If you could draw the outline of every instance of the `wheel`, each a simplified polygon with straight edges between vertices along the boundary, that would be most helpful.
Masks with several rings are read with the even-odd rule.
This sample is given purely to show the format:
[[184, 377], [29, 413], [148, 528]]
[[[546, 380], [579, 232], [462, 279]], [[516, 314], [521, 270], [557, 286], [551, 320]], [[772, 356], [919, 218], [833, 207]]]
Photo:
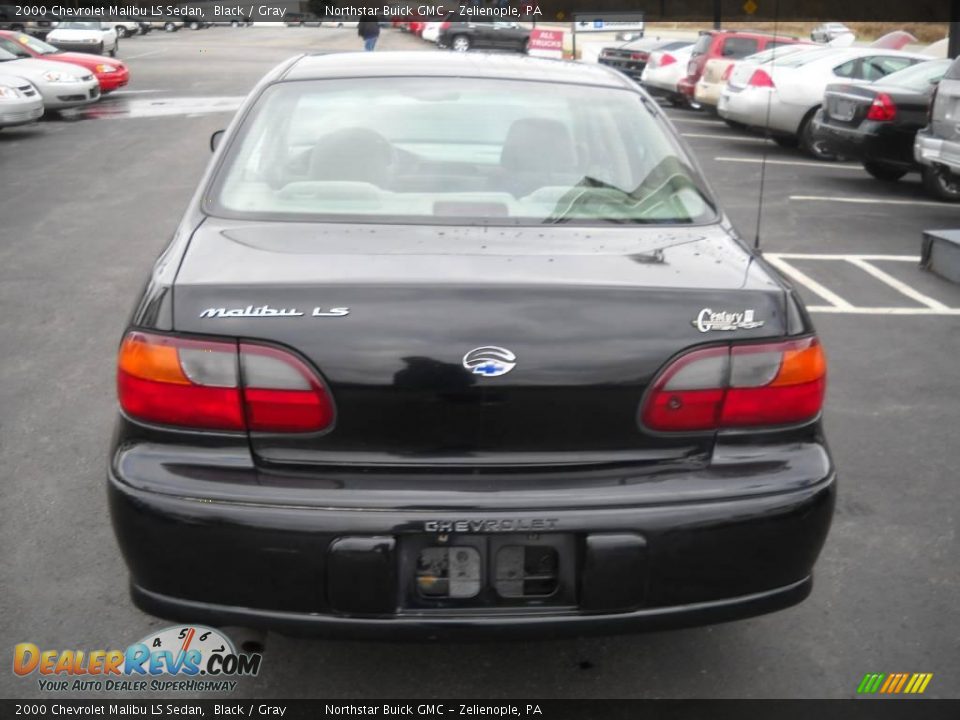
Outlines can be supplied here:
[[950, 202], [960, 202], [960, 179], [942, 166], [923, 166], [922, 173], [922, 179], [925, 189], [936, 198]]
[[519, 49], [520, 53], [524, 54], [528, 54], [529, 40], [525, 38], [521, 43]]
[[231, 27], [239, 27], [240, 23], [237, 21], [232, 21], [231, 23]]
[[167, 22], [164, 26], [164, 30], [167, 32], [174, 32], [177, 30], [177, 26], [172, 22]]
[[200, 29], [201, 25], [198, 21], [194, 21], [189, 24], [190, 29], [195, 31]]
[[104, 54], [104, 44], [105, 43], [101, 42], [98, 47], [98, 49], [97, 54], [102, 55]]
[[817, 139], [814, 135], [812, 120], [816, 111], [819, 108], [813, 108], [804, 119], [799, 134], [799, 143], [802, 151], [818, 160], [829, 161], [833, 161], [837, 159], [836, 155], [828, 150], [822, 140]]
[[744, 130], [747, 126], [743, 123], [732, 120], [726, 118], [722, 118], [725, 124], [732, 129], [739, 130]]
[[116, 57], [118, 50], [119, 46], [119, 42], [116, 42], [113, 47], [110, 51], [109, 53], [110, 57]]
[[119, 38], [124, 38], [128, 36], [129, 32], [125, 26], [120, 25], [115, 27], [115, 30]]
[[451, 46], [454, 51], [461, 52], [465, 52], [469, 50], [471, 46], [470, 38], [464, 35], [456, 35], [452, 41]]
[[875, 178], [887, 182], [893, 182], [897, 181], [905, 175], [907, 171], [897, 167], [878, 162], [864, 161], [863, 166], [866, 171]]

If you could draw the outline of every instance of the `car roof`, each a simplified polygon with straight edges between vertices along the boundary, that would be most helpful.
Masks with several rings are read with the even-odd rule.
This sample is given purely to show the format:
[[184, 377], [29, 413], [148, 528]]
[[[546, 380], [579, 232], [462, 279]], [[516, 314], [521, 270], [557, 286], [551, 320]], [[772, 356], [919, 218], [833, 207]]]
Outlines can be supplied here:
[[622, 75], [601, 65], [569, 62], [502, 53], [445, 53], [438, 62], [438, 54], [412, 51], [405, 51], [379, 53], [359, 52], [304, 55], [289, 66], [281, 80], [338, 79], [377, 77], [462, 77], [534, 81], [551, 83], [580, 84], [623, 88], [632, 86]]

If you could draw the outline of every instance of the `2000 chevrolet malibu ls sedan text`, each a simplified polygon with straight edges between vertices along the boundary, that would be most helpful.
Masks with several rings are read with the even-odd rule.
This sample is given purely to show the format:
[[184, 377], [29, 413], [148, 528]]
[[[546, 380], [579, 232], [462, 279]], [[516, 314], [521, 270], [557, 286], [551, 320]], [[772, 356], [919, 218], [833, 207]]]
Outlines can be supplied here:
[[295, 57], [258, 84], [223, 137], [197, 193], [138, 301], [119, 351], [120, 416], [108, 472], [113, 524], [132, 576], [132, 595], [139, 608], [166, 618], [310, 633], [377, 637], [620, 631], [721, 621], [780, 609], [803, 600], [832, 516], [836, 477], [819, 422], [825, 386], [825, 357], [796, 293], [738, 238], [676, 133], [655, 103], [634, 84], [608, 68], [509, 56], [371, 53]]

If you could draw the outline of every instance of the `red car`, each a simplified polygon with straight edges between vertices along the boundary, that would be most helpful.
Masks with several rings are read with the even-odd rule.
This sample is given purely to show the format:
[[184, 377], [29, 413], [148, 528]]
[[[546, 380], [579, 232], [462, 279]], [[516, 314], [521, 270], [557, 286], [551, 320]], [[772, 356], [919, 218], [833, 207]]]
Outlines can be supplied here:
[[119, 59], [85, 53], [63, 51], [37, 38], [24, 33], [0, 30], [0, 47], [19, 57], [51, 60], [83, 66], [91, 71], [99, 82], [101, 93], [108, 93], [129, 83], [129, 71], [126, 65]]
[[702, 32], [694, 46], [687, 68], [687, 76], [679, 81], [677, 87], [680, 92], [692, 101], [694, 97], [696, 84], [700, 79], [708, 60], [715, 58], [726, 58], [732, 60], [737, 60], [778, 45], [793, 44], [799, 42], [798, 38], [751, 31], [730, 31], [711, 30]]

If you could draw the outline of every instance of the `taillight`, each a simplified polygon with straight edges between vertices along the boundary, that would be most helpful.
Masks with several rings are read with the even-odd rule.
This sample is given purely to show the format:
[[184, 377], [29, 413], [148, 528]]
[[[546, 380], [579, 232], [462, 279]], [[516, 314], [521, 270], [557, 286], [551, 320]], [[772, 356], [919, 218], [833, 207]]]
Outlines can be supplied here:
[[441, 23], [440, 28], [441, 31], [447, 30], [451, 26], [451, 22], [449, 21], [445, 21]]
[[659, 64], [660, 67], [667, 66], [676, 63], [676, 58], [668, 53], [665, 53], [660, 57]]
[[753, 345], [712, 347], [691, 352], [679, 357], [661, 372], [648, 393], [640, 413], [642, 424], [649, 429], [661, 432], [692, 432], [749, 427], [791, 425], [811, 420], [821, 412], [826, 384], [826, 360], [817, 338]]
[[333, 422], [333, 405], [326, 389], [312, 371], [299, 359], [287, 352], [271, 347], [240, 343], [243, 395], [248, 427], [251, 431], [287, 432], [305, 432], [318, 431], [326, 428]]
[[881, 92], [875, 98], [868, 109], [866, 118], [870, 120], [881, 121], [890, 121], [896, 118], [896, 105], [886, 93]]
[[770, 75], [762, 69], [756, 69], [748, 81], [748, 86], [774, 88], [775, 86]]
[[630, 58], [632, 60], [646, 60], [648, 56], [648, 53], [642, 52], [636, 53], [631, 53]]
[[333, 403], [328, 391], [313, 371], [293, 354], [271, 347], [226, 341], [197, 340], [156, 335], [134, 331], [123, 338], [118, 357], [118, 396], [123, 411], [137, 420], [181, 427], [235, 431], [288, 432], [317, 432], [328, 428], [334, 420]]

